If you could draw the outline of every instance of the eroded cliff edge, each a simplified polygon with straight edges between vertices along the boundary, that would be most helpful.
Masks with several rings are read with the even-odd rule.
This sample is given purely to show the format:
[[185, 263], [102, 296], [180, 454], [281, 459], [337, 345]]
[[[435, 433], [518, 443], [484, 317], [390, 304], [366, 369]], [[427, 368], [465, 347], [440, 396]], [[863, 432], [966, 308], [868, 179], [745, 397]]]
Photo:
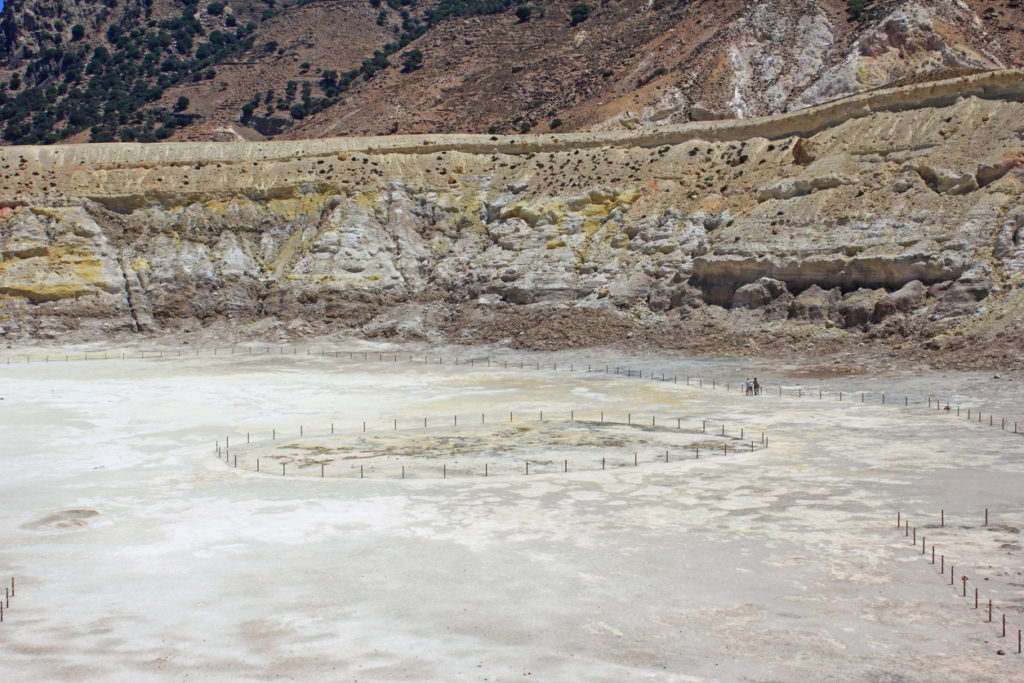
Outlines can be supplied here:
[[861, 95], [790, 115], [669, 127], [652, 132], [522, 136], [403, 136], [254, 143], [107, 144], [0, 148], [0, 332], [7, 340], [97, 338], [118, 334], [216, 329], [227, 335], [290, 336], [343, 329], [371, 335], [450, 338], [551, 347], [610, 342], [631, 335], [665, 346], [729, 346], [750, 337], [759, 343], [855, 343], [874, 338], [936, 351], [979, 338], [1000, 342], [1011, 355], [1024, 323], [1024, 72], [1005, 71]]

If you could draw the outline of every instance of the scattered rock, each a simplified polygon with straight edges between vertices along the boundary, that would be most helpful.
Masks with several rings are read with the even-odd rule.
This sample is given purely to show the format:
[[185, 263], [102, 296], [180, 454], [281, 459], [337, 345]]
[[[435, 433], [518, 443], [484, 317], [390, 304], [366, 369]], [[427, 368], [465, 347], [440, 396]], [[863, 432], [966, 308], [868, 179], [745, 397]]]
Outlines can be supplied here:
[[89, 509], [73, 509], [53, 513], [27, 523], [22, 524], [20, 528], [31, 530], [50, 528], [66, 528], [87, 526], [89, 519], [96, 517], [100, 514], [98, 511]]
[[817, 146], [813, 141], [805, 138], [799, 138], [794, 145], [792, 150], [794, 161], [798, 164], [803, 165], [807, 165], [816, 160], [818, 155]]
[[830, 189], [855, 183], [854, 179], [840, 174], [831, 174], [823, 176], [803, 179], [787, 180], [772, 186], [762, 188], [758, 191], [757, 200], [762, 202], [772, 199], [783, 200], [806, 195], [822, 190]]
[[978, 189], [979, 185], [973, 173], [965, 172], [958, 172], [929, 164], [919, 164], [913, 168], [931, 189], [940, 194], [956, 195], [965, 194]]

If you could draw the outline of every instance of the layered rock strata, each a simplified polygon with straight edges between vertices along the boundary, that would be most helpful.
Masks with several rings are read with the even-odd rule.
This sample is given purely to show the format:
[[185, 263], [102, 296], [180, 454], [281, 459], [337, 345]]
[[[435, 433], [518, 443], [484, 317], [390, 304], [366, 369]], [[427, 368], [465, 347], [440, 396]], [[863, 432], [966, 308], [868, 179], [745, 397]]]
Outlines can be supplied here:
[[925, 340], [958, 333], [981, 334], [1020, 329], [1024, 264], [1024, 73], [1007, 71], [865, 94], [807, 110], [763, 119], [696, 123], [646, 132], [524, 136], [404, 136], [253, 143], [114, 144], [0, 148], [0, 334], [13, 339], [192, 329], [221, 323], [243, 332], [307, 333], [321, 329], [362, 329], [370, 334], [430, 334], [437, 306], [469, 301], [484, 306], [574, 307], [597, 316], [626, 310], [635, 321], [693, 318], [720, 307], [744, 324], [811, 324], [876, 335], [913, 328]]

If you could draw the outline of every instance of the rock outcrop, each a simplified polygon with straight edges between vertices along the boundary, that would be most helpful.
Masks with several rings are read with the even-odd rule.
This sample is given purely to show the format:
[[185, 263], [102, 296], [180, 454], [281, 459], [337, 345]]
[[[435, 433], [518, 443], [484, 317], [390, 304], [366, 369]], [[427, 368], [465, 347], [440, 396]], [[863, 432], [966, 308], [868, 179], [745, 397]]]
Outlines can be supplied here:
[[[1024, 133], [1024, 81], [1020, 72], [997, 73], [882, 91], [767, 119], [702, 123], [633, 132], [527, 136], [400, 136], [267, 143], [122, 144], [0, 148], [0, 334], [15, 339], [199, 329], [216, 325], [244, 333], [294, 336], [335, 329], [426, 338], [452, 328], [445, 307], [472, 304], [492, 317], [502, 310], [574, 310], [576, 315], [624, 316], [634, 324], [699, 317], [711, 324], [818, 326], [860, 334], [879, 329], [932, 339], [953, 332], [1019, 329], [1024, 267], [1024, 179], [1018, 162]], [[947, 184], [938, 168], [976, 180]], [[470, 339], [492, 339], [478, 330]]]

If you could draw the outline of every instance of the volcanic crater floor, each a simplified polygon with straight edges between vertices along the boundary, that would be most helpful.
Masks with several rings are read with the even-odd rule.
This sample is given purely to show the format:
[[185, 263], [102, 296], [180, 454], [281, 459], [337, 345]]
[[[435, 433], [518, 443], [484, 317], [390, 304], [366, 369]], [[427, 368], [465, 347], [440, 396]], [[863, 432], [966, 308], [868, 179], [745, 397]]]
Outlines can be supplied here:
[[[419, 347], [335, 341], [290, 354], [192, 350], [182, 356], [86, 347], [10, 351], [0, 391], [4, 444], [0, 458], [0, 582], [18, 578], [0, 627], [0, 672], [5, 680], [116, 680], [204, 678], [335, 680], [621, 680], [627, 678], [669, 680], [1008, 680], [1024, 678], [1016, 631], [1024, 625], [1024, 433], [1017, 382], [949, 371], [808, 378], [798, 368], [596, 349], [553, 353], [521, 353], [490, 347]], [[738, 384], [756, 370], [765, 388], [762, 396], [744, 396]]]

